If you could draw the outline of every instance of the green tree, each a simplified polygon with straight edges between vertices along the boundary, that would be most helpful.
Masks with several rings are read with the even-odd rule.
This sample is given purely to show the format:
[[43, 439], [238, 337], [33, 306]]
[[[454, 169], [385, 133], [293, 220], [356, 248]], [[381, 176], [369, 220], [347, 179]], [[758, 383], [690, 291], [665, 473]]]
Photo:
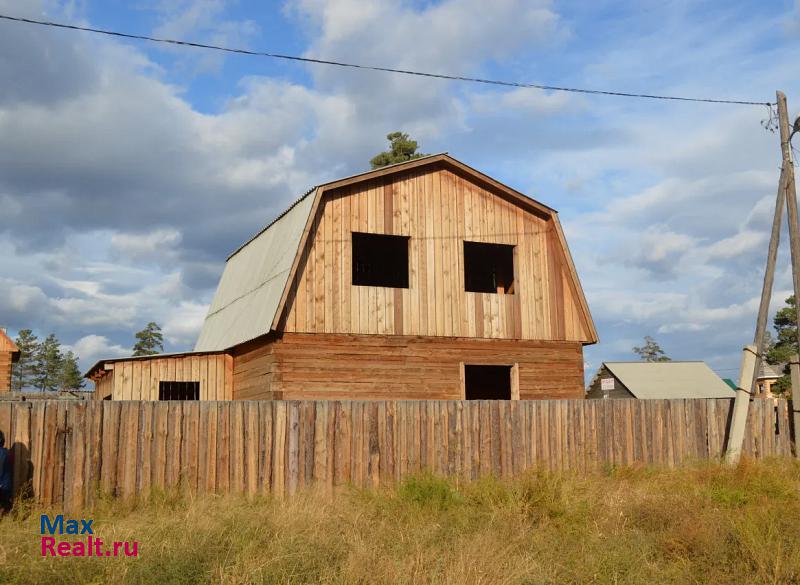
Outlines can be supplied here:
[[797, 307], [794, 295], [786, 299], [786, 306], [778, 310], [773, 319], [773, 325], [777, 335], [766, 351], [766, 361], [770, 364], [774, 365], [783, 363], [787, 364], [784, 370], [784, 374], [772, 387], [772, 393], [780, 395], [786, 394], [791, 388], [790, 376], [788, 370], [788, 363], [793, 355], [798, 353], [798, 344], [796, 314]]
[[37, 368], [34, 385], [42, 391], [56, 391], [59, 389], [62, 376], [63, 362], [63, 356], [60, 343], [54, 334], [51, 333], [39, 344], [36, 359], [36, 368]]
[[650, 336], [644, 336], [645, 345], [632, 348], [632, 351], [640, 356], [641, 360], [648, 362], [667, 362], [672, 360], [665, 353], [658, 343]]
[[39, 342], [37, 336], [33, 334], [32, 329], [22, 329], [18, 333], [15, 343], [20, 351], [20, 359], [12, 367], [12, 389], [16, 391], [20, 391], [25, 388], [35, 386], [38, 375], [38, 363], [37, 359], [39, 351]]
[[76, 390], [80, 389], [85, 385], [85, 381], [79, 368], [78, 363], [78, 359], [71, 350], [63, 356], [61, 369], [60, 388], [66, 390]]
[[410, 139], [408, 134], [400, 132], [392, 132], [386, 136], [390, 143], [390, 150], [382, 152], [373, 157], [370, 161], [372, 169], [419, 158], [428, 155], [420, 153], [417, 153], [418, 143]]
[[161, 328], [154, 322], [150, 322], [143, 330], [135, 334], [136, 342], [133, 348], [133, 356], [141, 356], [154, 355], [163, 352], [163, 336], [161, 332]]

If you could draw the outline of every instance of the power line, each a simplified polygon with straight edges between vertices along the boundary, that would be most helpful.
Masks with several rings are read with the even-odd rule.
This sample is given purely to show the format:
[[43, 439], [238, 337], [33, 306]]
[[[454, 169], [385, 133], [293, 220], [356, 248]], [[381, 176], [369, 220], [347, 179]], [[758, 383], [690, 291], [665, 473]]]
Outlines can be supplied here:
[[498, 80], [407, 70], [296, 56], [277, 53], [233, 48], [181, 40], [154, 37], [54, 22], [37, 20], [0, 14], [0, 19], [22, 23], [88, 32], [116, 37], [221, 51], [225, 52], [264, 57], [300, 62], [382, 72], [393, 73], [448, 80], [551, 91], [647, 99], [726, 104], [766, 106], [773, 106], [772, 102], [687, 97], [588, 89]]

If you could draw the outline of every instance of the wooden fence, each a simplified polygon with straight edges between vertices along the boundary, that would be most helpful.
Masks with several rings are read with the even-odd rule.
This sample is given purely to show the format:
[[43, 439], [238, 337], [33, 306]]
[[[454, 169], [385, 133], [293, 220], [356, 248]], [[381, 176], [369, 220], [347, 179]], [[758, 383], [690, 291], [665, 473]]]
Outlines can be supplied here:
[[[14, 484], [18, 494], [26, 491], [43, 503], [77, 509], [91, 504], [100, 492], [127, 497], [174, 485], [199, 493], [290, 494], [313, 483], [332, 489], [338, 485], [378, 486], [422, 470], [468, 479], [489, 474], [508, 477], [533, 467], [582, 471], [606, 465], [651, 464], [673, 466], [699, 459], [719, 458], [724, 451], [733, 400], [628, 400], [490, 401], [383, 401], [379, 402], [275, 401], [189, 402], [60, 401], [0, 402], [0, 428], [15, 455]], [[787, 401], [755, 400], [751, 405], [743, 452], [752, 457], [787, 456], [792, 452]]]

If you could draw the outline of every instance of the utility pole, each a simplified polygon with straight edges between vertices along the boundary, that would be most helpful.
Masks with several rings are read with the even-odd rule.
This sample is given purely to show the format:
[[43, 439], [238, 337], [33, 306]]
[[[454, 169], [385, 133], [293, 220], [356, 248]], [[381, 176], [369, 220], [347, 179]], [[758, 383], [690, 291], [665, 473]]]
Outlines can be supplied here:
[[[778, 90], [777, 96], [783, 166], [783, 173], [786, 178], [786, 198], [789, 230], [794, 294], [796, 301], [800, 301], [800, 227], [798, 223], [798, 212], [795, 188], [795, 176], [791, 145], [790, 141], [792, 132], [788, 117], [786, 95]], [[800, 344], [800, 310], [797, 310], [795, 317], [798, 328], [798, 341]]]
[[[800, 300], [800, 228], [798, 224], [798, 213], [795, 189], [795, 180], [791, 146], [792, 129], [789, 124], [787, 101], [784, 93], [778, 90], [777, 95], [778, 120], [782, 158], [782, 163], [764, 279], [753, 345], [744, 348], [729, 437], [726, 459], [727, 463], [736, 463], [740, 458], [750, 399], [754, 392], [758, 375], [764, 358], [763, 353], [764, 339], [774, 279], [775, 265], [780, 238], [783, 205], [786, 204], [789, 227], [793, 281], [795, 298]], [[800, 344], [800, 310], [797, 311], [796, 318]], [[800, 393], [800, 388], [795, 392], [793, 383], [793, 393]]]

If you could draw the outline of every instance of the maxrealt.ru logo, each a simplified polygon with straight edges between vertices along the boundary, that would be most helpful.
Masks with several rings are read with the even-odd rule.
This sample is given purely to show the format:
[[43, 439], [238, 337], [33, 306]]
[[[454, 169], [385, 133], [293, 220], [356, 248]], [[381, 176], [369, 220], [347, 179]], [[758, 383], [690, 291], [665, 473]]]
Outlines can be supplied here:
[[[41, 515], [40, 519], [41, 547], [41, 556], [68, 557], [116, 557], [120, 556], [131, 557], [138, 557], [138, 541], [113, 541], [106, 545], [102, 539], [94, 536], [93, 519], [66, 519], [60, 513], [51, 519], [49, 515]], [[58, 539], [55, 535], [61, 536], [65, 535], [83, 537], [76, 540]]]

